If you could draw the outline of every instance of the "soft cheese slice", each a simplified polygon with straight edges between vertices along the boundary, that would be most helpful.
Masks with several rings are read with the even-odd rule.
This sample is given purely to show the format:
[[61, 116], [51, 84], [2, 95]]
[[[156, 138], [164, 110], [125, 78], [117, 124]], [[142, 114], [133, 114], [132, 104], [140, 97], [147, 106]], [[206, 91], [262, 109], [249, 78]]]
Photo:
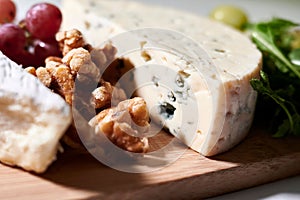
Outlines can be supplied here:
[[[186, 80], [191, 86], [195, 96], [196, 101], [198, 105], [199, 121], [197, 125], [197, 135], [189, 133], [188, 125], [183, 127], [181, 115], [181, 103], [177, 102], [172, 102], [167, 100], [167, 92], [159, 89], [155, 89], [155, 84], [151, 87], [146, 87], [142, 88], [138, 91], [139, 95], [145, 98], [150, 108], [161, 103], [162, 101], [166, 101], [176, 108], [173, 118], [166, 120], [165, 124], [169, 129], [171, 133], [185, 141], [190, 147], [206, 156], [211, 156], [225, 151], [231, 148], [241, 141], [247, 134], [251, 126], [255, 107], [256, 97], [256, 92], [250, 87], [249, 80], [254, 77], [257, 77], [261, 68], [261, 62], [262, 56], [253, 43], [245, 36], [239, 32], [224, 25], [190, 13], [169, 8], [143, 4], [133, 1], [117, 0], [113, 1], [105, 0], [100, 1], [94, 0], [63, 0], [62, 4], [64, 17], [64, 29], [77, 28], [87, 35], [87, 40], [94, 45], [100, 44], [106, 39], [111, 37], [124, 30], [133, 30], [139, 28], [153, 27], [174, 30], [186, 35], [198, 43], [208, 54], [217, 68], [222, 81], [221, 85], [217, 86], [218, 93], [217, 106], [212, 109], [213, 104], [211, 104], [212, 96], [208, 90], [208, 86], [204, 84], [203, 79], [189, 69], [185, 69], [185, 63], [180, 64], [180, 60], [175, 59], [171, 56], [149, 51], [152, 61], [159, 62], [165, 60], [169, 66], [175, 70], [180, 71], [183, 69], [190, 70], [190, 76]], [[128, 56], [137, 67], [147, 63], [141, 55]], [[156, 70], [150, 70], [149, 73], [154, 73]], [[186, 50], [190, 49], [187, 42]], [[140, 80], [135, 79], [138, 84]], [[123, 28], [118, 28], [118, 24]], [[152, 74], [156, 77], [160, 75]], [[76, 12], [76, 16], [72, 14]]]
[[52, 92], [41, 83], [38, 79], [26, 72], [18, 65], [9, 59], [0, 52], [0, 161], [9, 165], [22, 167], [26, 170], [33, 171], [37, 173], [41, 173], [45, 171], [50, 164], [56, 159], [56, 154], [59, 147], [59, 141], [60, 139], [71, 122], [71, 115], [70, 108], [60, 96]]

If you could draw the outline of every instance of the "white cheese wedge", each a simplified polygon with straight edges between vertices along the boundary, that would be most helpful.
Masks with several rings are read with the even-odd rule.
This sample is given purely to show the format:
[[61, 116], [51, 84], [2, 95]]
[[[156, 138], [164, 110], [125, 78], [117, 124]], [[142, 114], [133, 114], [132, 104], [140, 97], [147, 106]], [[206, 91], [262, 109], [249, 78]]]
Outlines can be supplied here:
[[[236, 145], [247, 135], [252, 123], [257, 95], [250, 85], [249, 80], [254, 77], [258, 77], [262, 62], [262, 56], [253, 43], [243, 34], [224, 25], [190, 13], [169, 8], [143, 4], [133, 1], [117, 0], [113, 1], [105, 0], [100, 1], [94, 0], [63, 0], [62, 5], [64, 20], [63, 29], [78, 28], [92, 45], [99, 45], [107, 39], [126, 30], [154, 27], [178, 31], [197, 42], [206, 52], [216, 67], [221, 79], [220, 85], [215, 85], [217, 96], [214, 104], [213, 97], [208, 85], [192, 68], [186, 68], [186, 63], [164, 53], [148, 52], [151, 57], [151, 61], [147, 61], [140, 55], [127, 55], [136, 67], [150, 62], [164, 64], [178, 72], [183, 71], [190, 74], [186, 80], [194, 94], [193, 98], [187, 95], [190, 100], [185, 102], [195, 102], [198, 106], [196, 132], [191, 133], [188, 125], [194, 123], [193, 119], [184, 119], [182, 113], [184, 103], [178, 101], [173, 103], [169, 96], [169, 91], [155, 86], [143, 87], [138, 90], [138, 95], [145, 99], [150, 108], [166, 103], [170, 104], [175, 109], [172, 117], [164, 120], [164, 125], [177, 137], [183, 140], [188, 146], [206, 156], [211, 156], [228, 150]], [[150, 69], [149, 73], [154, 79], [161, 80], [164, 74], [155, 74], [156, 70]], [[142, 83], [145, 76], [135, 76], [136, 84]], [[155, 116], [161, 121], [165, 116]], [[188, 42], [184, 48], [188, 51], [189, 47]]]
[[70, 108], [60, 96], [54, 93], [43, 85], [38, 79], [25, 71], [18, 65], [14, 62], [10, 60], [0, 52], [0, 162], [14, 166], [18, 166], [26, 170], [38, 173], [44, 172], [51, 163], [56, 159], [56, 155], [59, 147], [59, 141], [71, 122], [71, 115]]

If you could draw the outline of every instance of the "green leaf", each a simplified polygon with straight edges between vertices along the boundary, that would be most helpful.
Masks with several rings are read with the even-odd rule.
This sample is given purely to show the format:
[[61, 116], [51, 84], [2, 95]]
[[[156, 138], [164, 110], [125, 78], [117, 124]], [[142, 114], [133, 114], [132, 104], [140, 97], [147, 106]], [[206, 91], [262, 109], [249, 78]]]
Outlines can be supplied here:
[[278, 70], [282, 71], [281, 72], [285, 74], [289, 72], [290, 71], [286, 64], [284, 63], [280, 60], [276, 58], [274, 58], [273, 61]]
[[260, 50], [265, 51], [274, 56], [274, 60], [276, 61], [279, 67], [279, 71], [280, 70], [286, 73], [287, 69], [300, 79], [300, 72], [298, 68], [293, 65], [280, 49], [279, 49], [275, 43], [275, 39], [277, 35], [283, 32], [288, 28], [295, 26], [295, 24], [289, 21], [280, 19], [273, 19], [273, 21], [263, 23], [259, 23], [255, 25], [253, 29], [252, 27], [252, 38], [253, 40], [257, 45]]
[[[300, 136], [300, 116], [298, 113], [300, 109], [300, 66], [298, 62], [300, 63], [300, 50], [290, 50], [295, 49], [295, 34], [292, 28], [299, 25], [288, 20], [277, 18], [273, 18], [272, 20], [255, 24], [248, 25], [247, 29], [251, 32], [252, 40], [257, 46], [257, 48], [263, 52], [263, 71], [260, 72], [260, 79], [254, 79], [250, 80], [251, 87], [260, 94], [258, 104], [262, 115], [270, 118], [270, 122], [277, 127], [277, 132], [272, 136], [277, 137], [282, 137], [291, 134]], [[278, 106], [273, 107], [274, 102]]]
[[[257, 79], [254, 79], [250, 80], [250, 83], [254, 90], [255, 90], [263, 95], [265, 95], [272, 99], [276, 104], [280, 106], [285, 113], [287, 117], [287, 122], [284, 121], [284, 122], [279, 128], [276, 134], [274, 135], [284, 135], [289, 133], [294, 130], [294, 120], [292, 116], [292, 113], [296, 113], [297, 115], [297, 111], [295, 107], [291, 102], [287, 101], [276, 93], [276, 92], [271, 89], [269, 81], [267, 74], [262, 71], [260, 71], [261, 80]], [[288, 127], [286, 124], [288, 121]], [[289, 109], [288, 106], [292, 108]]]
[[261, 70], [260, 72], [260, 76], [263, 83], [263, 85], [264, 85], [269, 89], [271, 89], [269, 81], [269, 78], [265, 72]]
[[290, 124], [288, 119], [284, 120], [282, 124], [278, 127], [277, 131], [273, 136], [273, 137], [278, 138], [279, 138], [283, 137], [289, 133], [290, 129]]
[[266, 24], [274, 31], [275, 30], [278, 35], [280, 35], [288, 29], [290, 29], [290, 28], [298, 26], [298, 24], [289, 20], [284, 19], [280, 18], [274, 18], [270, 21], [265, 23]]
[[290, 124], [288, 120], [287, 119], [283, 121], [283, 123], [279, 126], [277, 132], [272, 136], [278, 138], [285, 136], [290, 133], [291, 134], [295, 136], [300, 136], [300, 115], [296, 113], [292, 117], [294, 123], [294, 127], [292, 128], [291, 129]]

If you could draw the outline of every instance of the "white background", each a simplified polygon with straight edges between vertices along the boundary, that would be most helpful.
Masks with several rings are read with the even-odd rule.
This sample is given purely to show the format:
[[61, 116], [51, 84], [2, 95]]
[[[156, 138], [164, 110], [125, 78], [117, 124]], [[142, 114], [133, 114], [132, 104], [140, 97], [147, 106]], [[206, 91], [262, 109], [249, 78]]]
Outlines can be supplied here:
[[[221, 4], [229, 4], [236, 5], [244, 9], [247, 13], [250, 21], [256, 21], [269, 19], [272, 17], [282, 17], [300, 23], [300, 0], [150, 0], [136, 0], [136, 1], [173, 7], [196, 13], [200, 15], [207, 16], [214, 7]], [[228, 194], [213, 198], [213, 200], [219, 200], [223, 199], [238, 200], [242, 199], [245, 200], [251, 199], [284, 200], [300, 200], [300, 175], [272, 183]], [[18, 8], [18, 19], [23, 19], [25, 12], [33, 3], [40, 2], [43, 0], [15, 0]], [[47, 2], [51, 2], [57, 5], [60, 5], [60, 0], [47, 0]], [[225, 185], [227, 180], [219, 180], [224, 182]]]

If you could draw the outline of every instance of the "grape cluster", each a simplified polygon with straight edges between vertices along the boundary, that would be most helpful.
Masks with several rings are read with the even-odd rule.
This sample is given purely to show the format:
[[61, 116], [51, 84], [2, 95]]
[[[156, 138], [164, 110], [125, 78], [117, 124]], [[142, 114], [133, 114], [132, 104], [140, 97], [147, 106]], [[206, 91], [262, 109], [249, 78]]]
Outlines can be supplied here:
[[55, 35], [59, 30], [62, 20], [62, 13], [56, 6], [48, 3], [39, 3], [32, 6], [27, 12], [25, 18], [17, 24], [12, 23], [15, 17], [16, 5], [10, 0], [0, 0], [1, 5], [0, 12], [0, 36], [0, 50], [7, 56], [19, 64], [21, 64], [25, 67], [30, 66], [38, 67], [44, 64], [45, 59], [49, 56], [61, 56], [61, 52], [58, 44], [55, 39]]

